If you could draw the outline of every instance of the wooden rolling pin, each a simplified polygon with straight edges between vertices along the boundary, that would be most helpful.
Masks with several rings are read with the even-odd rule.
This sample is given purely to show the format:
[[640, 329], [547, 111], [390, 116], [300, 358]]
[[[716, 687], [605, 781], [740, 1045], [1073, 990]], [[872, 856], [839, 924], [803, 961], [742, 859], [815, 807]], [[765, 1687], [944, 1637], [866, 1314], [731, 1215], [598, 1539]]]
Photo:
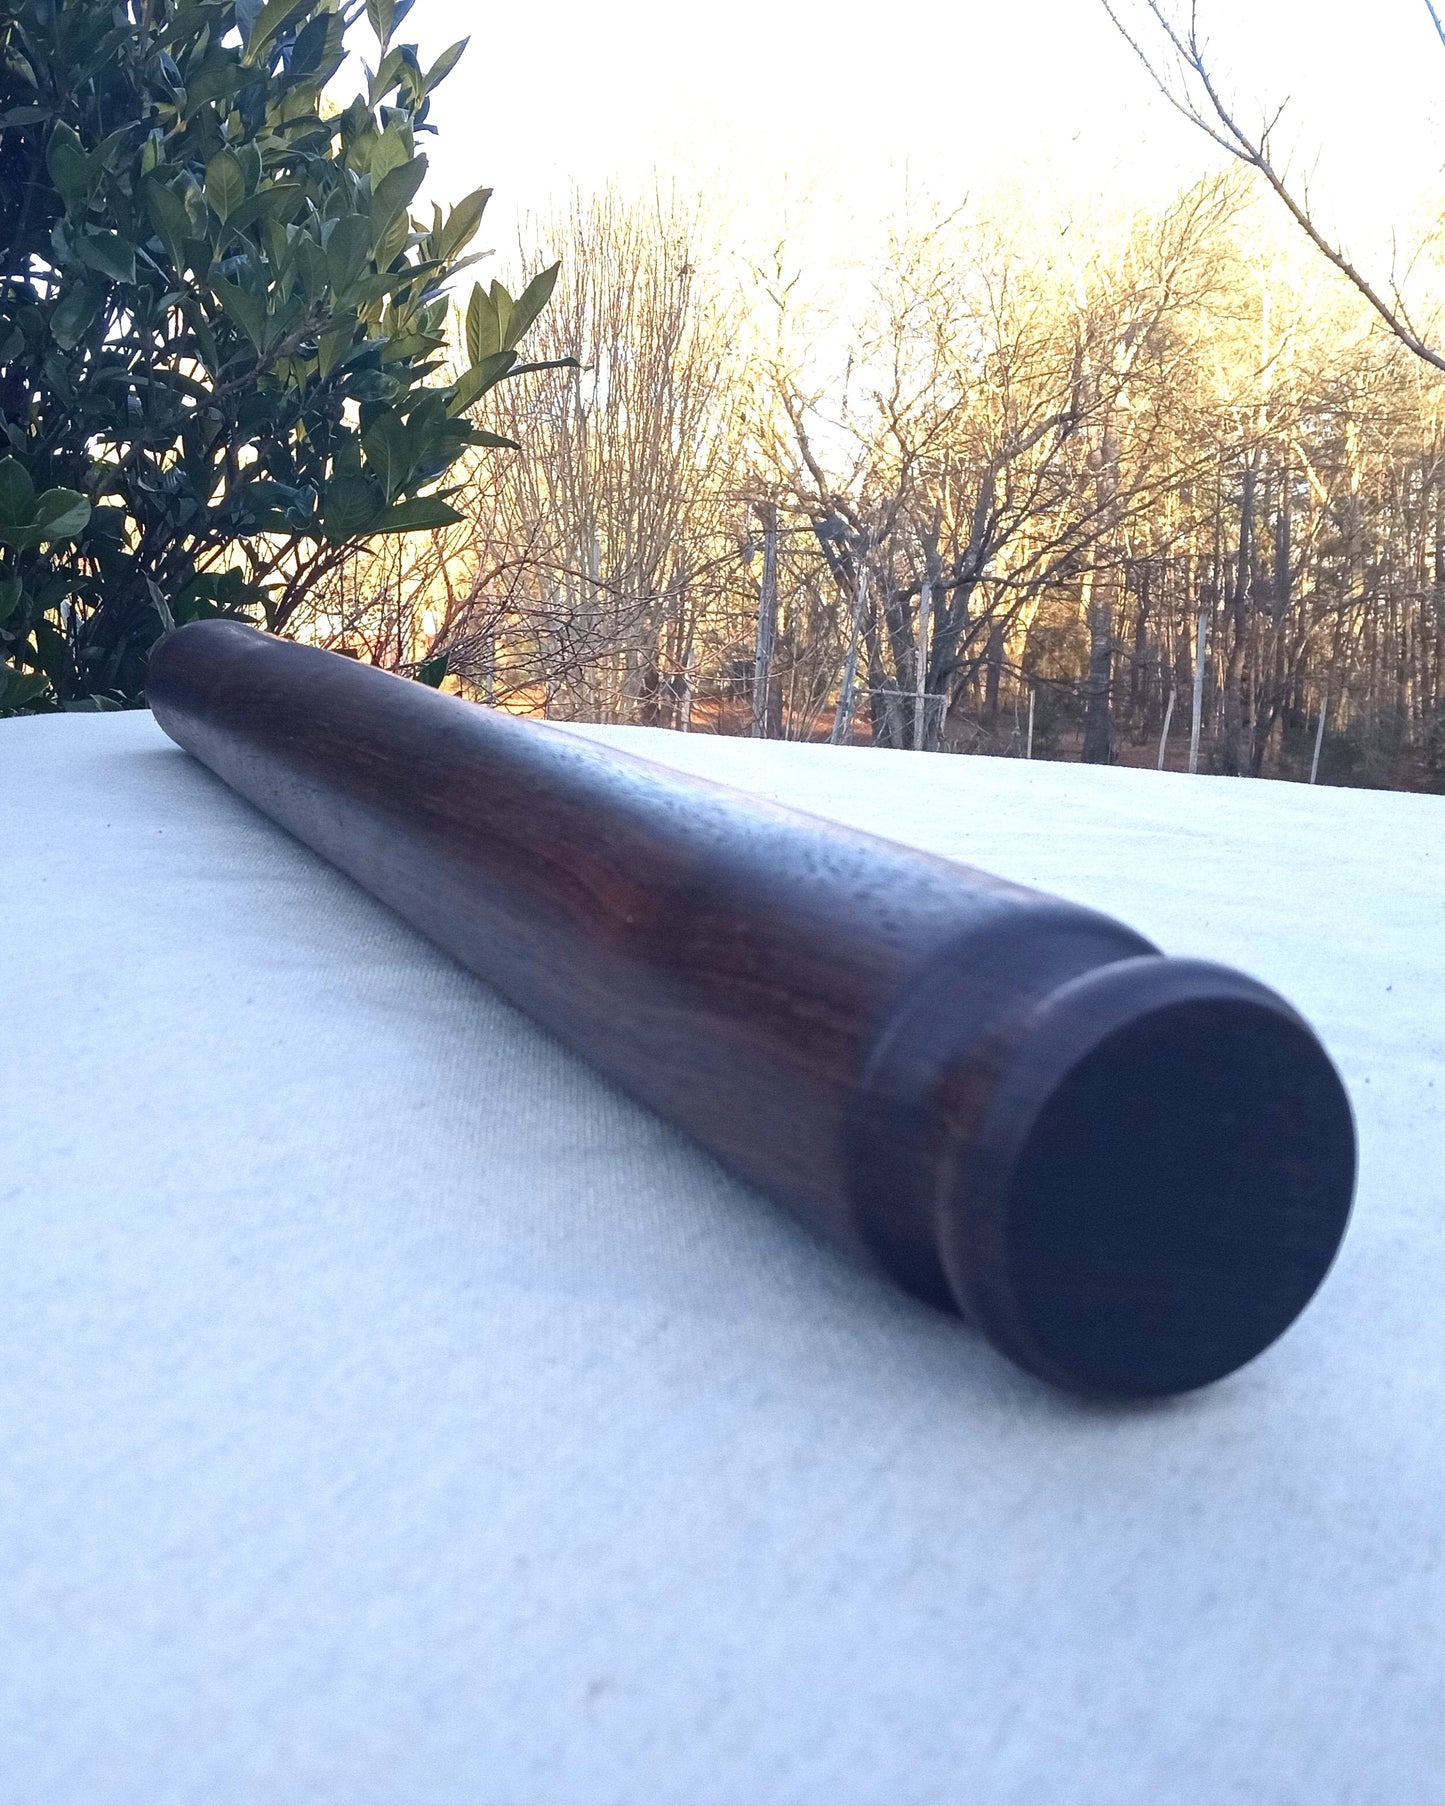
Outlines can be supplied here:
[[962, 1315], [1023, 1368], [1068, 1388], [1123, 1397], [1178, 1392], [1220, 1378], [1258, 1354], [1294, 1320], [1320, 1284], [1344, 1233], [1354, 1184], [1354, 1137], [1347, 1094], [1315, 1035], [1279, 996], [1225, 966], [1165, 957], [1134, 931], [1098, 913], [599, 745], [570, 732], [475, 705], [345, 658], [217, 621], [186, 625], [160, 641], [150, 662], [149, 701], [165, 731], [250, 801], [369, 890], [565, 1043], [765, 1191], [924, 1299]]

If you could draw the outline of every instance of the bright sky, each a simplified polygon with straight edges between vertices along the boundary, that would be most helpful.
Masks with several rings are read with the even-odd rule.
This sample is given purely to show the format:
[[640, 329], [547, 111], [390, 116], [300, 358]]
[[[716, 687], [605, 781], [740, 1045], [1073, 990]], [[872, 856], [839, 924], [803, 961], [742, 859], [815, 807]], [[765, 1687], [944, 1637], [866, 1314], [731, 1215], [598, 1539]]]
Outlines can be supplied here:
[[[748, 206], [764, 207], [781, 187], [821, 186], [865, 215], [883, 209], [910, 176], [947, 201], [1006, 177], [1054, 182], [1148, 198], [1204, 172], [1216, 153], [1158, 100], [1096, 0], [786, 0], [744, 0], [688, 9], [671, 0], [552, 0], [513, 11], [510, 30], [472, 0], [418, 0], [407, 28], [430, 50], [472, 31], [472, 48], [438, 99], [437, 192], [461, 192], [483, 180], [497, 188], [498, 227], [577, 183], [646, 182], [655, 168], [719, 184]], [[1287, 130], [1303, 164], [1318, 162], [1315, 193], [1353, 238], [1387, 238], [1391, 224], [1406, 228], [1422, 192], [1437, 188], [1445, 145], [1436, 94], [1445, 94], [1445, 58], [1422, 0], [1199, 0], [1200, 17], [1246, 120], [1288, 97]]]

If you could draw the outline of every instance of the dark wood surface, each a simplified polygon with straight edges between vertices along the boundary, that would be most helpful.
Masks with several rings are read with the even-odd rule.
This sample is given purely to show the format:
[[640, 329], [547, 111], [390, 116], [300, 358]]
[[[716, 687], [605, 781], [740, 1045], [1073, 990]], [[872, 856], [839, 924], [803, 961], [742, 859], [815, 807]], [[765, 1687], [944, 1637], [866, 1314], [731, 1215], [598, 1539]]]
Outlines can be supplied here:
[[572, 1048], [824, 1232], [935, 1304], [959, 1311], [1014, 1360], [1053, 1381], [1091, 1392], [1143, 1396], [1201, 1385], [1248, 1361], [1290, 1324], [1320, 1283], [1344, 1231], [1353, 1183], [1354, 1137], [1345, 1092], [1313, 1034], [1276, 995], [1225, 967], [1165, 958], [1132, 930], [1099, 914], [597, 745], [233, 623], [203, 622], [166, 636], [152, 658], [148, 698], [164, 730], [248, 799], [363, 885]]

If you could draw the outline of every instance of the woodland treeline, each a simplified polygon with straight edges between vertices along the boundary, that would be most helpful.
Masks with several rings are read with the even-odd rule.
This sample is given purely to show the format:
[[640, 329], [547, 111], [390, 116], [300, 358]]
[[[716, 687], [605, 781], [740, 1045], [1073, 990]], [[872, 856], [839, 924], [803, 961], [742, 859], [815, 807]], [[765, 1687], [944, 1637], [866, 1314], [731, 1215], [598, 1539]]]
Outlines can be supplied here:
[[495, 392], [481, 418], [523, 449], [469, 464], [452, 502], [461, 522], [354, 553], [312, 591], [291, 629], [384, 664], [439, 674], [464, 693], [551, 716], [939, 750], [1149, 764], [1208, 772], [1445, 789], [1445, 380], [1382, 331], [1355, 294], [1256, 205], [1240, 180], [1217, 180], [1128, 221], [1073, 218], [1009, 199], [898, 219], [875, 250], [814, 279], [812, 258], [787, 234], [746, 263], [718, 252], [729, 236], [684, 199], [605, 194], [534, 225], [516, 252], [520, 268], [562, 259], [562, 280], [528, 342], [535, 358], [579, 361]]

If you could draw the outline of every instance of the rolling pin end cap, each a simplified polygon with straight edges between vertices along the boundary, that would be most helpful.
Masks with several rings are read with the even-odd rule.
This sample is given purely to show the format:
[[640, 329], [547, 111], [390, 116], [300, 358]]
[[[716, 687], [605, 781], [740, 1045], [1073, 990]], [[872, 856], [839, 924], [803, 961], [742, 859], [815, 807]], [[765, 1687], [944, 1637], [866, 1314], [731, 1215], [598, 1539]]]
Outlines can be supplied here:
[[960, 1307], [1007, 1356], [1042, 1377], [1086, 1394], [1139, 1398], [1187, 1391], [1225, 1376], [1262, 1352], [1294, 1321], [1320, 1285], [1343, 1238], [1354, 1188], [1355, 1140], [1348, 1099], [1334, 1067], [1310, 1028], [1274, 992], [1227, 968], [1198, 961], [1145, 957], [1102, 966], [1044, 996], [1004, 1047], [971, 1154], [944, 1188], [938, 1233], [939, 1256]]

